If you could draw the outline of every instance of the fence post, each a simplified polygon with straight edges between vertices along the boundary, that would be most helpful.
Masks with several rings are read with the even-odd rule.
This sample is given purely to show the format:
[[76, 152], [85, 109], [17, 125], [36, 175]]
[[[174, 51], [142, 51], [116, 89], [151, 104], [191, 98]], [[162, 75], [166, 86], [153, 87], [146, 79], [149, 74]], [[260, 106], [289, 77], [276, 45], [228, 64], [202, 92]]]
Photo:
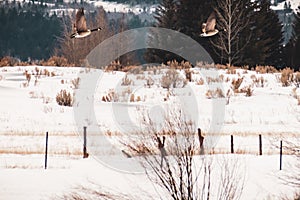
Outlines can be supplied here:
[[47, 169], [47, 160], [48, 146], [48, 132], [46, 132], [46, 140], [45, 153], [45, 169]]
[[200, 154], [204, 154], [204, 147], [203, 146], [204, 138], [201, 133], [201, 129], [199, 127], [198, 129], [198, 133], [200, 148]]
[[262, 136], [263, 135], [259, 134], [259, 155], [262, 155]]
[[232, 155], [234, 152], [234, 148], [233, 135], [231, 135], [231, 151]]
[[280, 142], [280, 170], [282, 170], [282, 139]]
[[84, 129], [83, 136], [84, 139], [83, 144], [83, 158], [88, 158], [89, 154], [87, 152], [86, 143], [87, 127], [84, 126], [83, 129]]

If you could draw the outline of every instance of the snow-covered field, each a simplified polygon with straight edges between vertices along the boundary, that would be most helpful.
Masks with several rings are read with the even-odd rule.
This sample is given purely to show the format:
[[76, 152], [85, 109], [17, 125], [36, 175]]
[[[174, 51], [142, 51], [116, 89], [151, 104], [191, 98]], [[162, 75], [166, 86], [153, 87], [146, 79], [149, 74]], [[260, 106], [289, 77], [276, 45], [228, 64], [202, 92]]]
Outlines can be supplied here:
[[[99, 189], [103, 192], [129, 198], [139, 198], [160, 199], [160, 194], [144, 173], [126, 173], [115, 166], [107, 166], [102, 157], [124, 156], [119, 160], [131, 159], [120, 153], [124, 147], [118, 143], [122, 133], [135, 132], [141, 125], [141, 114], [147, 112], [158, 125], [163, 121], [163, 116], [179, 108], [185, 110], [194, 122], [196, 127], [201, 129], [206, 139], [204, 143], [207, 152], [221, 154], [230, 153], [230, 135], [234, 135], [235, 155], [226, 155], [240, 159], [245, 167], [245, 185], [241, 199], [279, 199], [286, 196], [292, 197], [295, 189], [279, 181], [280, 176], [289, 170], [288, 165], [297, 161], [285, 151], [283, 169], [279, 172], [279, 140], [293, 140], [300, 137], [300, 107], [298, 103], [300, 92], [294, 85], [283, 87], [280, 81], [280, 74], [259, 74], [254, 71], [237, 70], [236, 74], [227, 74], [226, 70], [204, 69], [192, 69], [192, 81], [182, 88], [168, 90], [161, 87], [161, 81], [167, 70], [158, 68], [133, 73], [115, 72], [105, 72], [97, 69], [29, 66], [27, 67], [0, 67], [0, 186], [0, 199], [55, 199], [75, 191], [85, 191], [79, 187]], [[87, 159], [82, 159], [82, 134], [83, 126], [87, 126], [87, 132], [100, 135], [107, 142], [113, 144], [113, 150], [105, 146], [94, 148], [102, 142], [93, 141], [88, 137], [88, 150], [91, 156]], [[73, 107], [59, 106], [56, 101], [56, 95], [63, 89], [75, 95]], [[250, 87], [253, 92], [248, 98], [244, 93], [235, 93], [232, 89], [232, 81], [244, 78], [239, 89]], [[44, 171], [45, 133], [49, 132], [48, 169]], [[258, 134], [262, 134], [263, 156], [258, 156]], [[93, 77], [98, 77], [97, 85], [88, 85]], [[91, 88], [96, 88], [92, 92], [85, 94]], [[79, 76], [79, 84], [74, 83]], [[95, 114], [96, 121], [90, 117]], [[184, 71], [178, 72], [184, 77]], [[223, 92], [216, 92], [217, 88]]]

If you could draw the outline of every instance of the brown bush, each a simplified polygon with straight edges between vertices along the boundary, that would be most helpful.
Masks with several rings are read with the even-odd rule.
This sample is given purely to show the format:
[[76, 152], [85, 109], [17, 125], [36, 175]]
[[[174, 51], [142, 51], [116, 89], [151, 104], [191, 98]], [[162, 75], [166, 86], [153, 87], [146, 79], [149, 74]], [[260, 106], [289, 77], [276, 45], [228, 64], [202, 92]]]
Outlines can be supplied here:
[[206, 96], [208, 99], [215, 98], [224, 98], [225, 96], [222, 90], [223, 89], [218, 88], [214, 90], [207, 90], [206, 95]]
[[231, 84], [233, 85], [231, 87], [234, 92], [237, 93], [239, 88], [243, 81], [243, 78], [238, 78], [237, 80], [233, 79]]
[[78, 89], [79, 88], [80, 78], [78, 77], [76, 78], [71, 81], [71, 82], [73, 86], [74, 89]]
[[204, 85], [204, 81], [203, 78], [201, 78], [195, 83], [198, 85]]
[[175, 60], [171, 60], [173, 61], [168, 61], [167, 64], [171, 69], [188, 69], [192, 67], [191, 63], [183, 61], [180, 63]]
[[127, 75], [125, 75], [125, 76], [122, 80], [122, 81], [121, 85], [124, 86], [128, 86], [132, 84], [134, 82], [132, 80], [127, 77]]
[[131, 94], [130, 98], [130, 102], [134, 102], [135, 101], [135, 97], [134, 94]]
[[297, 72], [294, 79], [295, 86], [298, 88], [300, 87], [300, 72]]
[[262, 77], [262, 76], [258, 78], [254, 75], [251, 75], [251, 78], [256, 87], [264, 87], [265, 85], [266, 80]]
[[9, 66], [15, 66], [18, 62], [18, 60], [14, 58], [9, 56], [7, 56], [3, 57], [0, 61], [0, 67]]
[[282, 70], [281, 73], [280, 81], [281, 81], [283, 87], [285, 87], [290, 86], [293, 81], [293, 72], [294, 72], [293, 70], [289, 68], [286, 68]]
[[185, 87], [187, 83], [186, 79], [182, 78], [179, 73], [178, 73], [176, 69], [169, 69], [166, 73], [166, 74], [162, 76], [161, 81], [161, 86], [164, 88], [168, 89], [172, 87], [175, 88], [181, 88]]
[[237, 68], [233, 66], [228, 66], [227, 69], [226, 74], [236, 74], [236, 70]]
[[73, 97], [70, 93], [65, 90], [61, 90], [57, 95], [56, 97], [56, 101], [59, 105], [64, 106], [72, 106], [73, 104]]
[[74, 66], [74, 65], [69, 63], [67, 59], [65, 57], [53, 56], [51, 57], [46, 61], [41, 61], [40, 65], [41, 64], [43, 66], [62, 66], [60, 67]]
[[248, 86], [246, 89], [246, 97], [251, 97], [253, 94], [253, 88], [252, 90], [251, 86]]
[[119, 98], [117, 94], [114, 90], [115, 89], [111, 89], [109, 90], [107, 95], [102, 96], [102, 101], [107, 102], [116, 102], [120, 99]]
[[277, 73], [278, 71], [275, 67], [271, 66], [256, 66], [255, 70], [256, 72], [261, 74], [272, 73]]

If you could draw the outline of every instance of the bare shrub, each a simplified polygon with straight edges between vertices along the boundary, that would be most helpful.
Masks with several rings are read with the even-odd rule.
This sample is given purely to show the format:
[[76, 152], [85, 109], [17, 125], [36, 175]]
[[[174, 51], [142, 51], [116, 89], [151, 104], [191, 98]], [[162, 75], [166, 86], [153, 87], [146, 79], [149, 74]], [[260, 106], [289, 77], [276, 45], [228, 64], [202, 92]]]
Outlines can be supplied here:
[[186, 69], [185, 68], [185, 72], [186, 80], [190, 82], [192, 81], [192, 73], [190, 69], [190, 68]]
[[171, 69], [187, 69], [191, 68], [191, 64], [192, 63], [183, 61], [180, 63], [175, 60], [171, 60], [173, 61], [168, 61], [167, 64]]
[[69, 93], [71, 92], [67, 92], [66, 90], [61, 90], [56, 96], [56, 103], [57, 101], [58, 105], [65, 106], [72, 106], [73, 104], [73, 96]]
[[203, 78], [201, 78], [195, 83], [198, 85], [204, 85], [204, 81]]
[[0, 60], [0, 67], [9, 66], [15, 66], [16, 64], [17, 62], [18, 64], [18, 60], [12, 57], [8, 56], [4, 57]]
[[256, 66], [255, 71], [260, 74], [273, 73], [277, 73], [278, 71], [275, 67], [271, 66]]
[[231, 85], [232, 90], [236, 93], [237, 93], [239, 88], [241, 85], [243, 81], [243, 78], [238, 78], [237, 80], [235, 79], [232, 80]]
[[225, 96], [222, 89], [218, 88], [214, 89], [216, 90], [207, 90], [206, 95], [206, 97], [210, 99], [213, 98], [224, 98]]
[[52, 75], [51, 74], [50, 71], [49, 71], [46, 69], [43, 70], [41, 75], [48, 76]]
[[291, 93], [293, 97], [293, 98], [298, 99], [297, 90], [297, 88], [293, 88]]
[[169, 69], [166, 73], [166, 74], [162, 76], [161, 81], [161, 85], [162, 87], [167, 89], [174, 88], [181, 88], [185, 87], [187, 83], [186, 79], [182, 78], [176, 69]]
[[294, 83], [297, 88], [299, 88], [300, 86], [300, 72], [298, 72], [295, 74]]
[[208, 99], [214, 98], [213, 97], [213, 93], [215, 93], [211, 90], [207, 90], [206, 94], [205, 94]]
[[102, 101], [107, 102], [117, 102], [119, 100], [119, 96], [118, 95], [114, 90], [115, 89], [110, 89], [108, 92], [108, 94], [103, 96], [102, 99]]
[[245, 91], [246, 89], [246, 97], [251, 97], [253, 94], [253, 88], [252, 90], [251, 86], [247, 86], [249, 87], [246, 87]]
[[146, 80], [146, 86], [149, 88], [151, 88], [154, 84], [155, 83], [153, 79], [149, 76]]
[[71, 82], [73, 86], [74, 89], [78, 89], [79, 87], [80, 82], [80, 78], [78, 77], [74, 79], [71, 81]]
[[71, 64], [70, 64], [67, 59], [68, 58], [56, 56], [53, 56], [51, 57], [46, 61], [41, 62], [41, 65], [44, 66], [62, 66], [60, 67], [75, 66]]
[[[139, 131], [139, 139], [135, 138], [132, 140], [121, 142], [131, 155], [138, 155], [149, 179], [151, 181], [165, 191], [165, 198], [177, 200], [186, 199], [194, 200], [195, 199], [239, 199], [242, 193], [244, 182], [244, 176], [238, 161], [229, 157], [215, 157], [208, 155], [199, 156], [200, 148], [194, 125], [183, 113], [183, 111], [175, 111], [166, 115], [163, 125], [163, 130], [157, 130], [157, 124], [147, 115], [141, 118], [144, 126], [143, 131]], [[217, 169], [222, 169], [222, 173]]]
[[218, 98], [224, 98], [225, 97], [222, 89], [218, 88], [215, 90], [215, 96]]
[[294, 72], [293, 70], [289, 68], [286, 68], [282, 70], [281, 73], [280, 81], [281, 81], [283, 87], [285, 87], [290, 86], [293, 81], [293, 72]]
[[132, 94], [130, 96], [130, 102], [134, 102], [135, 100], [135, 96], [136, 95]]
[[27, 69], [24, 73], [24, 74], [25, 75], [28, 85], [31, 79], [31, 75], [32, 74], [28, 73]]
[[232, 66], [227, 66], [227, 69], [226, 74], [236, 74], [236, 67]]
[[125, 76], [122, 80], [121, 85], [124, 86], [128, 86], [132, 84], [134, 82], [132, 80], [127, 77], [127, 75], [125, 75]]
[[258, 87], [264, 87], [265, 85], [266, 80], [262, 77], [262, 76], [257, 78], [255, 75], [251, 75], [251, 77], [250, 77], [257, 88]]
[[[212, 78], [214, 77], [206, 77], [206, 80], [208, 84], [214, 83], [218, 83], [223, 81], [222, 80], [220, 77]], [[223, 78], [222, 75], [221, 77]]]
[[230, 101], [231, 94], [231, 90], [229, 89], [228, 88], [226, 95], [226, 105], [229, 105]]

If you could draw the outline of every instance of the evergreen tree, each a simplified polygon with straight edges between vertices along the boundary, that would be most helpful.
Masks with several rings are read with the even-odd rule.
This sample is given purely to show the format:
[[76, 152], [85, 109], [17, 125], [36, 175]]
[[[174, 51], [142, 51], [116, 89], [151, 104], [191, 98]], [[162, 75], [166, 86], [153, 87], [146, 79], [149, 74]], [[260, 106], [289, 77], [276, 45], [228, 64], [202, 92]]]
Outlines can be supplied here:
[[[157, 10], [155, 18], [158, 20], [156, 26], [171, 29], [182, 33], [189, 36], [195, 40], [199, 43], [210, 53], [212, 53], [211, 45], [208, 40], [200, 37], [201, 31], [201, 26], [204, 21], [206, 21], [209, 15], [213, 10], [213, 2], [208, 0], [190, 0], [162, 0]], [[158, 50], [148, 50], [146, 56], [146, 60], [149, 62], [160, 62], [166, 63], [167, 61], [174, 60], [180, 61], [184, 59], [172, 53]], [[163, 39], [160, 39], [159, 36], [154, 36], [152, 42], [164, 42]], [[176, 44], [176, 41], [173, 42]]]
[[[293, 26], [293, 32], [292, 37], [286, 47], [285, 53], [287, 65], [291, 66], [292, 67], [296, 70], [300, 70], [300, 59], [299, 55], [300, 49], [300, 11], [298, 11], [298, 12], [295, 16], [295, 20]], [[300, 7], [299, 8], [300, 10]]]
[[33, 59], [46, 59], [51, 55], [56, 44], [56, 36], [59, 36], [61, 29], [60, 25], [60, 21], [56, 15], [51, 16], [51, 17], [44, 15], [44, 9], [34, 5], [30, 6], [25, 4], [25, 8], [20, 9], [20, 5], [16, 4], [10, 8], [0, 7], [0, 23], [4, 31], [0, 31], [0, 57], [7, 56], [17, 57], [23, 60], [27, 60], [29, 57]]
[[176, 0], [163, 0], [159, 6], [158, 6], [155, 14], [155, 18], [157, 21], [157, 26], [160, 27], [176, 30], [176, 25], [175, 27], [176, 19], [176, 15], [177, 7]]
[[[155, 25], [156, 27], [165, 28], [169, 29], [176, 30], [177, 13], [177, 9], [178, 5], [176, 0], [162, 0], [157, 9], [154, 17], [157, 21]], [[147, 49], [145, 54], [144, 57], [147, 63], [165, 63], [170, 60], [178, 59], [178, 56], [174, 55], [173, 53], [158, 49]], [[151, 41], [152, 45], [165, 42], [160, 36], [154, 33], [148, 33], [151, 34]]]
[[243, 53], [245, 57], [244, 58], [243, 63], [251, 66], [260, 65], [271, 65], [279, 67], [283, 65], [283, 41], [282, 26], [275, 11], [271, 10], [270, 6], [270, 2], [267, 0], [256, 0], [253, 12], [252, 22], [248, 28], [249, 31], [251, 31], [251, 38], [248, 45]]

